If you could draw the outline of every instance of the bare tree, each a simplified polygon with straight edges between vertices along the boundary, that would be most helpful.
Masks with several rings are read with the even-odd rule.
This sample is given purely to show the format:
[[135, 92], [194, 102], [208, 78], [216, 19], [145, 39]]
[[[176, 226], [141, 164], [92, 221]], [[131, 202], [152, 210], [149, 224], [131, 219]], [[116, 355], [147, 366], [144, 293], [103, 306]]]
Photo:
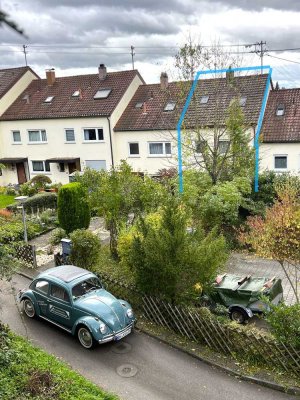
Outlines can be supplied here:
[[17, 24], [12, 20], [10, 19], [8, 14], [1, 10], [0, 11], [0, 26], [3, 25], [5, 25], [9, 27], [18, 33], [26, 37], [23, 30], [19, 28]]

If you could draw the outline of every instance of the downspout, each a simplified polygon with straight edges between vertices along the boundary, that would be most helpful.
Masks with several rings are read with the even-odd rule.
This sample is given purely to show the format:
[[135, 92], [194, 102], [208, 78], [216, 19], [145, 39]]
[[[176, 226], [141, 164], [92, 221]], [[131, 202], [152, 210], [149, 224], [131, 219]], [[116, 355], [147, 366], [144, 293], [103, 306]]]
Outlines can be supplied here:
[[106, 117], [108, 122], [109, 128], [109, 133], [110, 143], [111, 159], [111, 163], [113, 170], [114, 168], [114, 159], [113, 154], [112, 137], [111, 128], [110, 117]]

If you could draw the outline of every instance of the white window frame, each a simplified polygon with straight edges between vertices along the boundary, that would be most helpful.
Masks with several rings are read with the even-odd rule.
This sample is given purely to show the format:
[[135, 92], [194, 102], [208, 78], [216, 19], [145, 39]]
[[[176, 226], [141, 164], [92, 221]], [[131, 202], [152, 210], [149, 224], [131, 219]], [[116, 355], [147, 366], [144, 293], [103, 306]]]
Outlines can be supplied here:
[[[140, 156], [140, 147], [139, 142], [135, 141], [131, 141], [133, 142], [128, 142], [128, 154], [130, 158], [139, 158]], [[138, 146], [139, 153], [137, 154], [131, 154], [130, 151], [130, 145], [132, 144], [137, 144]]]
[[[288, 171], [288, 154], [274, 154], [273, 157], [273, 170], [276, 171], [280, 172], [284, 172]], [[285, 168], [276, 168], [275, 165], [275, 161], [276, 157], [286, 157], [287, 163], [287, 167]]]
[[101, 88], [103, 89], [98, 89], [93, 98], [95, 99], [93, 100], [99, 100], [108, 98], [108, 97], [110, 94], [112, 90], [111, 88]]
[[[12, 144], [14, 145], [18, 145], [22, 144], [22, 140], [21, 131], [19, 130], [13, 130], [11, 131], [12, 139]], [[14, 133], [17, 132], [20, 134], [20, 141], [15, 141], [14, 138]]]
[[[48, 142], [47, 133], [46, 129], [29, 129], [27, 130], [28, 140], [28, 144], [32, 145], [41, 144], [47, 144]], [[38, 141], [30, 141], [29, 137], [29, 133], [31, 132], [39, 132], [39, 136], [40, 140]], [[46, 140], [44, 142], [42, 139], [42, 131], [44, 131], [46, 136]]]
[[[65, 135], [65, 143], [68, 144], [76, 143], [75, 130], [74, 128], [66, 128], [64, 129]], [[71, 130], [74, 132], [74, 140], [72, 141], [68, 141], [67, 138], [66, 131], [68, 131]]]
[[[155, 158], [160, 157], [158, 158], [164, 157], [168, 157], [168, 158], [172, 157], [172, 142], [170, 141], [149, 141], [148, 144], [148, 157]], [[150, 145], [152, 144], [162, 144], [163, 146], [163, 153], [161, 154], [151, 154], [150, 151]], [[171, 148], [171, 152], [170, 154], [166, 154], [166, 144], [170, 144]]]
[[[83, 143], [103, 143], [105, 141], [104, 138], [104, 128], [102, 127], [84, 127], [83, 129], [82, 127]], [[100, 129], [102, 129], [103, 133], [103, 139], [99, 140], [100, 139], [92, 140], [86, 140], [85, 137], [85, 130], [92, 130], [90, 129], [95, 129], [96, 131]], [[98, 137], [97, 134], [96, 137]]]
[[[218, 142], [218, 146], [219, 154], [222, 155], [226, 154], [227, 153], [230, 146], [230, 140], [223, 139], [225, 140], [219, 140]], [[221, 152], [220, 143], [226, 143], [227, 145], [226, 151]]]
[[[49, 165], [49, 171], [46, 170], [46, 161], [44, 160], [31, 160], [31, 166], [32, 174], [38, 174], [49, 175], [51, 174], [51, 170], [50, 163], [48, 163]], [[39, 170], [39, 171], [34, 170], [33, 163], [35, 162], [39, 162], [43, 163], [43, 170]]]

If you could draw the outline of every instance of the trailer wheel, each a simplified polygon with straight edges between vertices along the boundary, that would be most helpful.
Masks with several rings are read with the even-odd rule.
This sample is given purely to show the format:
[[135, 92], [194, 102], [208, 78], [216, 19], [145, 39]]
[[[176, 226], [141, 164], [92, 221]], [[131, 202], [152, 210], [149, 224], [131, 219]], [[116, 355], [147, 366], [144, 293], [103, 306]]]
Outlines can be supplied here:
[[241, 308], [237, 307], [235, 307], [230, 310], [229, 315], [231, 320], [236, 322], [239, 324], [244, 324], [248, 322], [249, 318], [248, 313], [247, 315], [246, 311]]

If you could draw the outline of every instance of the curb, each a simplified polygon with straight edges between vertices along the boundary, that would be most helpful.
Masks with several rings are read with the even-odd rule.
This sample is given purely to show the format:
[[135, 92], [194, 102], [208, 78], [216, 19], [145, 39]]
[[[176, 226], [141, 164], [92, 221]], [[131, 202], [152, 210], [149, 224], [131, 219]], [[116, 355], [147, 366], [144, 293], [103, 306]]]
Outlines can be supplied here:
[[[292, 395], [299, 396], [300, 398], [300, 388], [292, 387], [285, 387], [282, 385], [272, 382], [246, 375], [244, 375], [227, 367], [221, 365], [207, 358], [200, 356], [181, 347], [149, 332], [135, 325], [136, 330], [145, 334], [152, 338], [161, 342], [204, 363], [210, 366], [215, 367], [224, 372], [234, 377], [238, 377], [242, 380], [275, 390], [281, 392]], [[23, 272], [17, 272], [17, 274], [26, 278], [33, 281], [33, 277]]]
[[300, 398], [300, 388], [292, 387], [286, 387], [282, 385], [272, 382], [246, 375], [244, 375], [227, 367], [221, 365], [209, 359], [202, 356], [197, 355], [194, 353], [180, 347], [166, 340], [147, 331], [135, 325], [135, 329], [145, 334], [154, 339], [158, 340], [163, 343], [196, 359], [210, 366], [215, 367], [232, 376], [239, 377], [241, 380], [260, 385], [277, 391], [292, 395], [299, 396]]

